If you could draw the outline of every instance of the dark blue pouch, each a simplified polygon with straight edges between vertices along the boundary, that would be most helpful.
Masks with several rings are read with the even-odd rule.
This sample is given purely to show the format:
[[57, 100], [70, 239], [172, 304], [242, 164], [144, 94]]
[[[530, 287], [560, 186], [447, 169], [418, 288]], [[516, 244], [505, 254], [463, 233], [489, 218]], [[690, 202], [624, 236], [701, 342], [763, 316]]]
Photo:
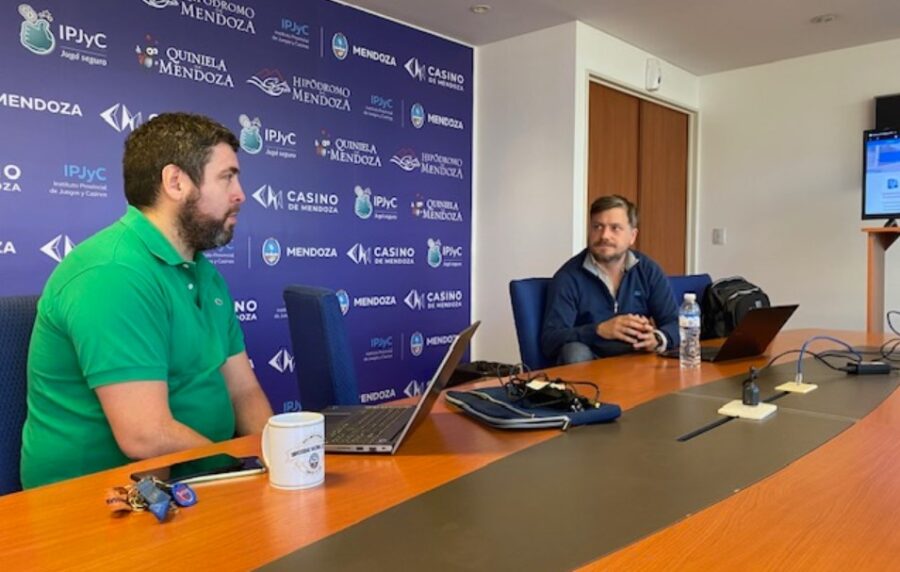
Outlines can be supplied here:
[[619, 405], [599, 402], [598, 407], [590, 408], [580, 411], [568, 411], [557, 408], [543, 407], [523, 407], [521, 402], [510, 399], [504, 387], [494, 387], [467, 391], [447, 391], [445, 395], [446, 401], [460, 409], [463, 413], [481, 423], [500, 429], [527, 429], [558, 428], [565, 430], [572, 426], [609, 422], [618, 418], [622, 414]]

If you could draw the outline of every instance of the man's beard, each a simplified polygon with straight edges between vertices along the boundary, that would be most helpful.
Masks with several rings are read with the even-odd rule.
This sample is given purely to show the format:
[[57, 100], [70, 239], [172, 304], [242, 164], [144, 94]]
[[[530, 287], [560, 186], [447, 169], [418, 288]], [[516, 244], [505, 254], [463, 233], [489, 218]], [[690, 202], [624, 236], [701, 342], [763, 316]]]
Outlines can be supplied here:
[[226, 229], [226, 222], [229, 216], [237, 214], [239, 208], [232, 209], [227, 212], [223, 219], [219, 220], [200, 213], [197, 207], [200, 197], [199, 191], [195, 189], [187, 199], [178, 216], [178, 224], [179, 234], [185, 244], [196, 252], [208, 250], [226, 245], [231, 241], [234, 231], [234, 226]]
[[627, 249], [623, 251], [607, 255], [602, 254], [593, 247], [605, 246], [601, 243], [595, 243], [590, 250], [592, 257], [599, 263], [607, 264], [612, 262], [616, 262], [622, 259], [627, 254]]

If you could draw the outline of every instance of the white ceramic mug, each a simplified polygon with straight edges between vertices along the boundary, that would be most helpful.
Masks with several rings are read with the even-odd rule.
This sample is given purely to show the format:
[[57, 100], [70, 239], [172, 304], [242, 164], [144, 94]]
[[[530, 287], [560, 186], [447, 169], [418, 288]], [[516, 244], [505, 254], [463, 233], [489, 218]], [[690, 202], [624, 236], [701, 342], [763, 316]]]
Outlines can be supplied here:
[[296, 412], [274, 415], [269, 419], [263, 431], [261, 447], [264, 461], [268, 468], [269, 482], [274, 487], [282, 489], [302, 489], [317, 486], [324, 482], [325, 471], [324, 442], [324, 417], [321, 413], [311, 412]]

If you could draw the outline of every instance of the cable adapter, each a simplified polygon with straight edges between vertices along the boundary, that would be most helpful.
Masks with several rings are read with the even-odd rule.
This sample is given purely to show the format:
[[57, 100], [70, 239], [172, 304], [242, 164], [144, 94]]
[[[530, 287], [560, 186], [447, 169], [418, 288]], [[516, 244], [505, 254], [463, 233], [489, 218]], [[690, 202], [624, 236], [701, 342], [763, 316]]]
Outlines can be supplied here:
[[851, 361], [847, 363], [846, 369], [848, 374], [853, 375], [885, 375], [890, 373], [891, 369], [890, 364], [879, 361], [867, 361], [855, 362]]

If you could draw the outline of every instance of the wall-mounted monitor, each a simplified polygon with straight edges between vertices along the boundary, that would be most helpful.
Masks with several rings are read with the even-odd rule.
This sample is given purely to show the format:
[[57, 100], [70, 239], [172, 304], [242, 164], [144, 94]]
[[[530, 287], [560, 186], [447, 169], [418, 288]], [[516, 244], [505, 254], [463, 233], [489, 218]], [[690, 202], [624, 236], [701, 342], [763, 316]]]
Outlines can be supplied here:
[[863, 151], [862, 212], [862, 219], [890, 219], [888, 224], [893, 224], [893, 219], [900, 218], [900, 132], [896, 128], [868, 130], [864, 132]]

